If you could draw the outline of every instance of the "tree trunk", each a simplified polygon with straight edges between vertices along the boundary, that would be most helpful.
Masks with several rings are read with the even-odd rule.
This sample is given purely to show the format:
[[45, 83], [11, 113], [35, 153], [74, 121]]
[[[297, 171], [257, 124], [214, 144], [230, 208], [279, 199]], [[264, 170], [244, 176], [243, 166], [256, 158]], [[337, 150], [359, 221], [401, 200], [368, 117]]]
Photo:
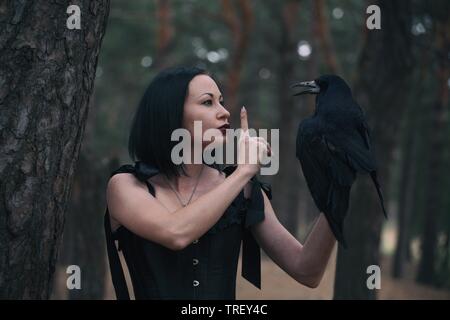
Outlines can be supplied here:
[[392, 274], [394, 278], [401, 278], [403, 275], [403, 269], [404, 263], [407, 259], [410, 242], [411, 213], [412, 213], [414, 201], [414, 191], [416, 187], [417, 162], [418, 150], [417, 121], [414, 121], [416, 117], [413, 111], [409, 113], [407, 121], [408, 121], [405, 129], [406, 133], [406, 139], [404, 149], [402, 153], [401, 176], [400, 181], [399, 200], [397, 224], [397, 237]]
[[[156, 70], [160, 70], [168, 67], [169, 61], [169, 55], [175, 44], [175, 28], [173, 24], [172, 17], [172, 6], [168, 0], [157, 0], [155, 4], [156, 4], [156, 14], [157, 28], [155, 36], [156, 38], [156, 54], [154, 60], [153, 68]], [[149, 40], [154, 41], [154, 38]]]
[[450, 26], [450, 20], [447, 15], [446, 21], [436, 21], [436, 45], [438, 56], [436, 75], [438, 87], [438, 96], [431, 110], [431, 127], [430, 138], [428, 142], [430, 149], [427, 182], [426, 197], [427, 209], [424, 215], [424, 227], [422, 237], [422, 251], [417, 278], [418, 282], [431, 285], [436, 285], [436, 262], [438, 227], [438, 221], [444, 205], [444, 194], [442, 190], [444, 186], [444, 181], [443, 174], [445, 171], [445, 148], [446, 136], [448, 132], [448, 111], [449, 95], [447, 83], [450, 76], [450, 71], [447, 54], [450, 47], [450, 37], [447, 30]]
[[289, 231], [293, 236], [297, 235], [299, 217], [298, 212], [298, 198], [299, 192], [298, 183], [301, 179], [299, 167], [299, 163], [295, 156], [295, 145], [296, 125], [295, 120], [298, 119], [292, 94], [289, 87], [295, 80], [295, 73], [296, 43], [294, 37], [294, 32], [298, 21], [299, 1], [286, 1], [277, 17], [281, 30], [280, 39], [277, 47], [279, 59], [277, 74], [277, 80], [278, 104], [280, 109], [279, 160], [279, 172], [273, 181], [274, 188], [277, 192], [278, 197], [274, 197], [274, 204], [281, 222]]
[[341, 74], [341, 69], [336, 55], [330, 31], [326, 14], [327, 10], [326, 5], [324, 0], [315, 0], [313, 2], [314, 22], [316, 34], [318, 38], [321, 48], [322, 53], [324, 57], [324, 61], [325, 65], [331, 73], [337, 74]]
[[0, 128], [0, 211], [0, 299], [47, 299], [49, 295], [64, 223], [64, 215], [71, 188], [74, 169], [78, 157], [88, 111], [89, 99], [94, 82], [97, 59], [109, 12], [109, 0], [77, 1], [81, 11], [81, 29], [68, 29], [65, 22], [69, 16], [66, 11], [71, 1], [52, 2], [46, 1], [14, 1], [1, 4], [2, 18], [0, 24], [2, 32], [0, 39], [0, 101], [2, 112]]
[[239, 114], [238, 99], [238, 92], [240, 84], [241, 74], [244, 64], [245, 55], [247, 51], [253, 23], [253, 13], [250, 1], [248, 0], [238, 0], [239, 14], [233, 7], [231, 0], [222, 0], [222, 18], [229, 29], [231, 34], [232, 49], [230, 65], [227, 68], [226, 92], [227, 102], [227, 107], [232, 114]]
[[103, 299], [104, 294], [105, 276], [107, 262], [103, 229], [103, 218], [106, 200], [105, 196], [106, 184], [110, 173], [118, 167], [118, 159], [114, 159], [106, 163], [97, 159], [91, 154], [83, 150], [78, 160], [66, 221], [59, 263], [65, 269], [70, 265], [77, 265], [81, 268], [82, 277], [81, 290], [74, 289], [69, 291], [68, 299]]
[[[382, 30], [369, 31], [360, 59], [355, 85], [355, 98], [366, 112], [369, 123], [372, 129], [373, 144], [377, 158], [379, 178], [381, 182], [385, 196], [389, 194], [389, 167], [392, 162], [392, 154], [398, 133], [398, 124], [405, 107], [403, 101], [405, 92], [408, 92], [408, 81], [412, 67], [411, 58], [411, 18], [410, 1], [398, 1], [380, 0], [375, 3], [381, 8], [382, 18]], [[376, 299], [376, 290], [370, 290], [367, 286], [367, 268], [371, 265], [380, 265], [379, 248], [383, 215], [375, 189], [368, 177], [359, 176], [357, 182], [353, 188], [350, 207], [346, 221], [344, 231], [350, 247], [345, 251], [339, 246], [336, 271], [334, 299]]]
[[421, 97], [426, 97], [427, 88], [422, 85], [426, 81], [430, 58], [428, 50], [421, 53], [420, 63], [420, 68], [414, 78], [414, 83], [415, 89], [413, 94], [406, 102], [408, 105], [408, 110], [405, 118], [406, 124], [404, 130], [404, 140], [402, 153], [400, 182], [399, 187], [396, 248], [392, 268], [392, 276], [395, 278], [403, 278], [404, 262], [411, 262], [411, 250], [410, 245], [412, 234], [412, 226], [414, 214], [419, 211], [417, 203], [417, 193], [422, 191], [423, 188], [417, 189], [420, 184], [418, 173], [420, 160], [420, 154], [423, 148], [422, 136], [426, 136], [427, 131], [426, 126], [427, 122], [422, 115], [428, 113], [426, 105], [421, 101]]

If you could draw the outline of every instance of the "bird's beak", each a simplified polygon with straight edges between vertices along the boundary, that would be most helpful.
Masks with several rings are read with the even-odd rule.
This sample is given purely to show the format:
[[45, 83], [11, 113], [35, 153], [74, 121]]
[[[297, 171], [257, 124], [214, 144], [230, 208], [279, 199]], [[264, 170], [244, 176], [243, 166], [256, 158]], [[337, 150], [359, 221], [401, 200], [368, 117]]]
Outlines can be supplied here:
[[306, 89], [302, 91], [295, 94], [293, 95], [296, 96], [304, 94], [316, 94], [320, 93], [320, 88], [316, 83], [315, 81], [304, 81], [306, 82], [302, 82], [296, 83], [290, 86], [292, 88], [301, 87], [306, 88]]

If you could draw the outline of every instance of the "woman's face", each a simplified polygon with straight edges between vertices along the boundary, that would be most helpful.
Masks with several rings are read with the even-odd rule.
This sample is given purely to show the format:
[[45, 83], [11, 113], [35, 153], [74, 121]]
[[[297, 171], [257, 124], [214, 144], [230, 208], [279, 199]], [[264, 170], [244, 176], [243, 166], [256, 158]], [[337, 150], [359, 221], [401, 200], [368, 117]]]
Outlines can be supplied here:
[[[185, 101], [184, 107], [183, 128], [187, 129], [190, 133], [192, 138], [196, 138], [194, 135], [194, 121], [201, 121], [202, 126], [201, 131], [201, 137], [203, 137], [203, 133], [209, 129], [217, 129], [224, 125], [229, 123], [230, 114], [223, 105], [223, 97], [217, 85], [213, 79], [206, 75], [198, 75], [193, 78], [189, 84], [187, 97]], [[226, 136], [223, 132], [219, 131], [213, 135], [214, 137], [214, 144], [217, 144], [226, 142]], [[209, 141], [203, 141], [202, 146], [203, 148], [211, 142]]]

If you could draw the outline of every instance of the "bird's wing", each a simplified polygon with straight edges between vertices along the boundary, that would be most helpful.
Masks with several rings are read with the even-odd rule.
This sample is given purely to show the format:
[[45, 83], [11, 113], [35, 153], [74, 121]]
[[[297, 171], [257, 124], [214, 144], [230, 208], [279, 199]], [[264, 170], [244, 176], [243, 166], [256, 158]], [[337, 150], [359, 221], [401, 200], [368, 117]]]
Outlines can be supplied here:
[[349, 197], [350, 189], [355, 179], [355, 171], [347, 164], [345, 151], [335, 145], [321, 133], [314, 120], [307, 120], [300, 124], [297, 135], [297, 145], [296, 153], [299, 160], [309, 189], [316, 205], [320, 211], [324, 213], [327, 218], [335, 236], [341, 243], [345, 244], [343, 233], [343, 221], [348, 209]]
[[353, 110], [357, 110], [355, 114], [354, 123], [353, 121], [354, 126], [347, 134], [348, 136], [344, 138], [347, 149], [346, 151], [348, 155], [349, 160], [352, 164], [353, 168], [359, 172], [373, 172], [377, 167], [371, 141], [370, 129], [367, 123], [365, 114], [363, 110], [356, 101], [353, 100], [350, 108]]
[[356, 171], [366, 173], [376, 170], [376, 165], [375, 158], [372, 147], [370, 135], [367, 124], [363, 121], [358, 124], [353, 130], [332, 131], [324, 133], [327, 140], [328, 140], [340, 150], [342, 151], [348, 165]]
[[327, 200], [327, 193], [331, 183], [328, 169], [327, 171], [328, 164], [324, 157], [319, 156], [324, 153], [327, 154], [323, 149], [324, 149], [319, 142], [320, 138], [308, 133], [300, 126], [297, 136], [297, 142], [296, 155], [300, 162], [308, 187], [315, 202], [320, 211], [324, 211]]
[[384, 205], [384, 201], [381, 187], [377, 179], [377, 168], [376, 159], [373, 150], [371, 139], [370, 130], [362, 112], [356, 116], [357, 117], [353, 123], [357, 124], [352, 127], [348, 127], [343, 130], [336, 130], [330, 127], [326, 127], [323, 134], [327, 140], [336, 145], [338, 150], [342, 150], [347, 164], [349, 166], [355, 171], [363, 173], [369, 173], [371, 176], [378, 194], [384, 215], [387, 217], [387, 213]]

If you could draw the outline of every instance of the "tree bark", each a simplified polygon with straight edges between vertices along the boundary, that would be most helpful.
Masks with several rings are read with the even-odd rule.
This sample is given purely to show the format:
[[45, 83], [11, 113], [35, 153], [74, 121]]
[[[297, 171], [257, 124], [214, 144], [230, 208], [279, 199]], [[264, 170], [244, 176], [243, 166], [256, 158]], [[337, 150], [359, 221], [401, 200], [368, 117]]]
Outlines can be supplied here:
[[436, 101], [433, 105], [431, 112], [431, 129], [428, 144], [430, 148], [427, 181], [426, 197], [427, 209], [424, 215], [424, 227], [422, 237], [422, 253], [419, 265], [419, 270], [417, 276], [417, 281], [421, 283], [432, 285], [436, 285], [436, 263], [438, 227], [439, 217], [443, 210], [444, 204], [444, 194], [442, 190], [444, 186], [445, 158], [445, 146], [448, 129], [448, 111], [449, 95], [447, 82], [450, 77], [450, 69], [447, 56], [450, 49], [450, 37], [447, 30], [450, 26], [450, 20], [447, 15], [446, 21], [436, 21], [436, 45], [438, 57], [436, 75], [438, 90]]
[[405, 118], [404, 139], [401, 164], [400, 168], [401, 172], [399, 188], [398, 207], [396, 248], [395, 247], [394, 261], [392, 267], [392, 276], [395, 278], [403, 278], [404, 262], [410, 262], [411, 254], [410, 242], [412, 235], [412, 225], [415, 212], [419, 210], [416, 205], [417, 193], [423, 190], [417, 188], [420, 184], [418, 174], [420, 158], [420, 154], [423, 148], [423, 143], [421, 143], [421, 137], [426, 135], [426, 120], [420, 115], [427, 114], [427, 107], [422, 103], [420, 98], [426, 95], [427, 89], [422, 85], [426, 78], [430, 60], [428, 49], [420, 54], [420, 68], [414, 78], [415, 89], [413, 95], [406, 101], [408, 108]]
[[[106, 26], [109, 9], [109, 0], [81, 0], [74, 3], [70, 1], [10, 1], [1, 3], [2, 18], [0, 22], [0, 103], [2, 112], [0, 130], [0, 299], [48, 299], [63, 229], [65, 211], [71, 188], [74, 169], [78, 157], [88, 111], [89, 99], [93, 86], [99, 50]], [[66, 22], [69, 15], [65, 12], [70, 4], [78, 4], [81, 11], [81, 29], [67, 29]]]
[[175, 28], [172, 19], [172, 8], [169, 0], [156, 0], [156, 18], [157, 22], [156, 39], [156, 53], [154, 61], [153, 68], [157, 70], [160, 70], [168, 66], [169, 58], [169, 54], [173, 48], [175, 44]]
[[340, 74], [341, 70], [335, 51], [326, 14], [326, 5], [324, 0], [314, 0], [313, 3], [314, 20], [315, 30], [322, 50], [321, 50], [324, 57], [325, 64], [330, 72], [336, 74]]
[[[277, 192], [278, 197], [274, 197], [274, 205], [277, 209], [277, 213], [283, 225], [287, 228], [289, 232], [295, 236], [297, 234], [299, 218], [298, 211], [298, 200], [299, 192], [298, 183], [301, 179], [299, 167], [299, 163], [295, 156], [295, 137], [296, 133], [295, 120], [298, 119], [292, 94], [289, 87], [295, 81], [296, 43], [294, 36], [294, 32], [297, 25], [299, 8], [300, 1], [286, 1], [276, 15], [277, 22], [280, 27], [280, 31], [279, 41], [276, 45], [279, 60], [276, 74], [277, 78], [277, 85], [278, 103], [280, 110], [280, 122], [279, 126], [280, 130], [279, 153], [279, 172], [275, 178], [273, 184], [274, 188]], [[279, 6], [275, 3], [274, 10]]]
[[238, 91], [240, 83], [241, 72], [242, 72], [245, 55], [247, 51], [253, 23], [253, 13], [250, 1], [248, 0], [238, 0], [238, 6], [240, 14], [233, 7], [231, 0], [222, 0], [222, 18], [229, 29], [231, 34], [232, 45], [231, 60], [229, 66], [227, 67], [226, 86], [227, 107], [232, 114], [239, 114], [237, 102], [238, 102]]
[[107, 263], [103, 226], [103, 217], [105, 209], [105, 190], [109, 174], [118, 167], [118, 158], [107, 161], [100, 161], [92, 154], [84, 150], [80, 154], [75, 175], [67, 214], [62, 246], [58, 263], [64, 270], [70, 265], [78, 265], [82, 273], [81, 290], [69, 290], [68, 295], [69, 299], [103, 299], [105, 282], [105, 275]]
[[[378, 175], [382, 185], [385, 198], [389, 193], [388, 187], [390, 174], [389, 167], [392, 160], [392, 154], [398, 134], [398, 124], [406, 105], [402, 101], [404, 93], [408, 91], [408, 80], [412, 69], [411, 48], [411, 14], [410, 1], [398, 1], [380, 0], [375, 3], [381, 8], [382, 18], [382, 25], [381, 30], [369, 31], [366, 42], [361, 53], [355, 85], [355, 98], [366, 112], [369, 124], [372, 128], [373, 144], [377, 156], [378, 170]], [[334, 299], [376, 299], [376, 290], [370, 290], [367, 286], [367, 268], [371, 265], [380, 265], [379, 245], [383, 216], [376, 191], [368, 177], [359, 176], [357, 182], [353, 188], [350, 207], [346, 221], [344, 231], [350, 247], [345, 251], [339, 246], [336, 271]]]
[[403, 277], [403, 270], [404, 262], [406, 261], [410, 243], [409, 241], [410, 237], [411, 217], [414, 201], [413, 197], [416, 186], [417, 163], [418, 149], [418, 144], [416, 131], [417, 127], [417, 121], [412, 120], [416, 117], [412, 111], [408, 116], [408, 123], [405, 129], [407, 136], [402, 154], [401, 171], [397, 225], [397, 235], [392, 274], [394, 278], [399, 278]]

